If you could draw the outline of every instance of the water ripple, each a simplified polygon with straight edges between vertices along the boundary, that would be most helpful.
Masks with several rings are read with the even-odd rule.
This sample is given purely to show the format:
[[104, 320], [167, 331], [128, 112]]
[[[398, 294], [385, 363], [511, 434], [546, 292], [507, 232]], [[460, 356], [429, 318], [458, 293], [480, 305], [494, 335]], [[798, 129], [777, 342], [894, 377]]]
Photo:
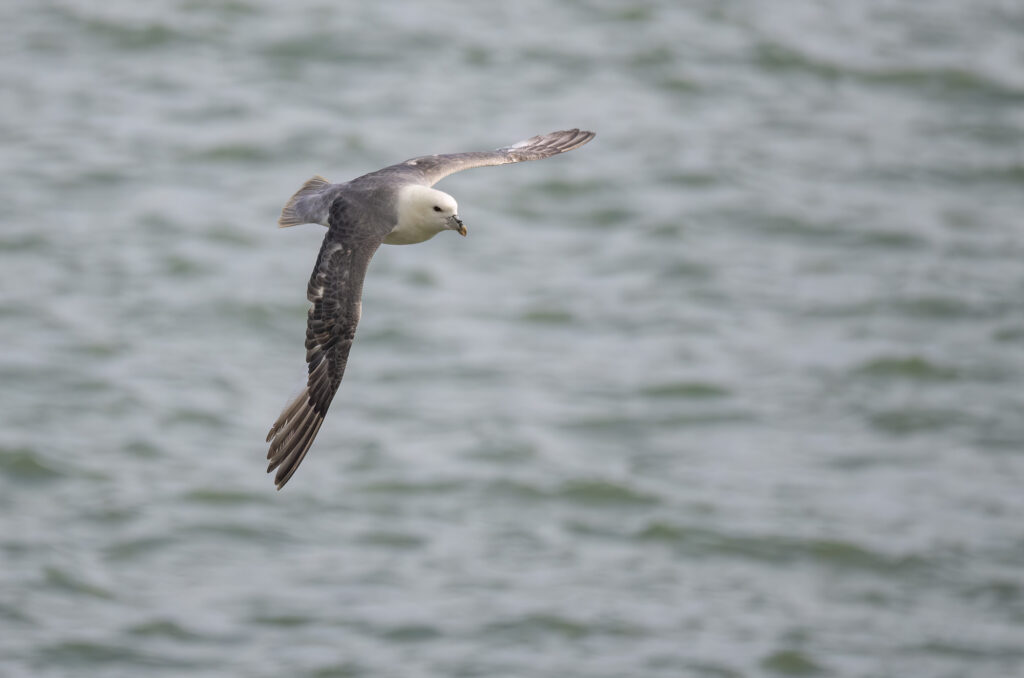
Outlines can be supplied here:
[[[1024, 83], [1020, 47], [1024, 13], [999, 0], [728, 3], [345, 3], [254, 0], [90, 3], [69, 1], [5, 6], [0, 254], [0, 591], [0, 652], [11, 675], [215, 676], [514, 675], [548, 676], [1021, 675], [1024, 446], [1024, 230]], [[265, 477], [265, 431], [304, 369], [305, 290], [324, 229], [275, 227], [282, 202], [316, 172], [340, 181], [417, 154], [488, 148], [570, 125], [597, 130], [592, 144], [557, 159], [455, 174], [439, 185], [457, 198], [471, 235], [378, 250], [365, 283], [362, 319], [339, 395], [302, 470], [282, 493]]]

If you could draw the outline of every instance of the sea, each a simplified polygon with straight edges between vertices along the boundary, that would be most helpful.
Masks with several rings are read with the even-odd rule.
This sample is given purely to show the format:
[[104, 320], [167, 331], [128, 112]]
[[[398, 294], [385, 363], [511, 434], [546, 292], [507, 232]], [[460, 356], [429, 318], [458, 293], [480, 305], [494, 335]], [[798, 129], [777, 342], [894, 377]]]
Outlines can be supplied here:
[[[208, 0], [12, 0], [0, 6], [0, 677], [720, 678], [802, 676], [849, 678], [1013, 678], [1024, 671], [1024, 4], [1007, 0], [697, 0], [462, 2]], [[266, 431], [305, 378], [306, 285], [324, 234], [322, 226], [275, 227], [283, 203], [315, 173], [338, 183], [417, 155], [492, 149], [541, 133], [579, 127], [597, 132], [588, 146], [547, 160], [459, 172], [437, 186], [456, 197], [469, 237], [447, 232], [421, 245], [381, 247], [366, 277], [361, 321], [344, 380], [311, 452], [283, 491], [265, 473]]]

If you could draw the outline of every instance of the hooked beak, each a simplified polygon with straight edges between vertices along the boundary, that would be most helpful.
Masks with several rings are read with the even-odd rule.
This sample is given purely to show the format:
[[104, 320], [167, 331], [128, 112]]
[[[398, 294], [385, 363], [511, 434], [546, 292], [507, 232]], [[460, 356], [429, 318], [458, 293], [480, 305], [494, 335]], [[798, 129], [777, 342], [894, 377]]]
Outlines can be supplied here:
[[462, 220], [457, 215], [453, 215], [448, 218], [448, 228], [452, 230], [456, 230], [459, 234], [465, 237], [467, 235], [467, 231], [464, 225]]

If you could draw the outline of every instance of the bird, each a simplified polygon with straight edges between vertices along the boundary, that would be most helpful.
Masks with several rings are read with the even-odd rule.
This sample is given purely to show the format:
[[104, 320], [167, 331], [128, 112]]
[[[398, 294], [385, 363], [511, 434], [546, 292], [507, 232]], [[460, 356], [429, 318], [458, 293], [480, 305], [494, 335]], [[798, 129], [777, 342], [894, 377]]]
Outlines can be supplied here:
[[543, 159], [581, 147], [596, 136], [592, 131], [572, 129], [540, 135], [491, 151], [428, 155], [413, 158], [335, 185], [319, 175], [312, 177], [287, 201], [277, 222], [280, 228], [312, 223], [328, 227], [306, 290], [309, 307], [305, 339], [307, 378], [303, 390], [286, 405], [268, 432], [267, 473], [277, 470], [274, 481], [278, 491], [290, 480], [311, 447], [342, 380], [360, 316], [362, 287], [370, 260], [381, 244], [403, 245], [423, 242], [448, 229], [466, 237], [467, 229], [458, 214], [458, 204], [450, 194], [431, 188], [440, 180], [456, 172], [474, 168]]

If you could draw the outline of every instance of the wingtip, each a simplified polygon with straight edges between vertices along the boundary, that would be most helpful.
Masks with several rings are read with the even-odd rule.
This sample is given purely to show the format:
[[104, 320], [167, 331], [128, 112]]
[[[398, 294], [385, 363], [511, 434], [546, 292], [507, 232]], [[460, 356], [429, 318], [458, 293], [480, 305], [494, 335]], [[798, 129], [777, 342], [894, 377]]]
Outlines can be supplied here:
[[546, 150], [548, 154], [559, 154], [573, 150], [587, 143], [596, 136], [594, 132], [577, 128], [556, 131], [546, 134], [536, 136], [513, 145], [509, 150]]
[[569, 137], [564, 141], [565, 146], [563, 152], [577, 148], [589, 142], [596, 136], [595, 132], [588, 130], [582, 130], [578, 128], [574, 128], [571, 130], [566, 130], [565, 133]]
[[309, 402], [305, 389], [284, 411], [268, 437], [273, 439], [267, 454], [268, 461], [267, 473], [277, 472], [274, 478], [276, 489], [280, 490], [292, 477], [310, 449], [323, 422], [323, 417]]

